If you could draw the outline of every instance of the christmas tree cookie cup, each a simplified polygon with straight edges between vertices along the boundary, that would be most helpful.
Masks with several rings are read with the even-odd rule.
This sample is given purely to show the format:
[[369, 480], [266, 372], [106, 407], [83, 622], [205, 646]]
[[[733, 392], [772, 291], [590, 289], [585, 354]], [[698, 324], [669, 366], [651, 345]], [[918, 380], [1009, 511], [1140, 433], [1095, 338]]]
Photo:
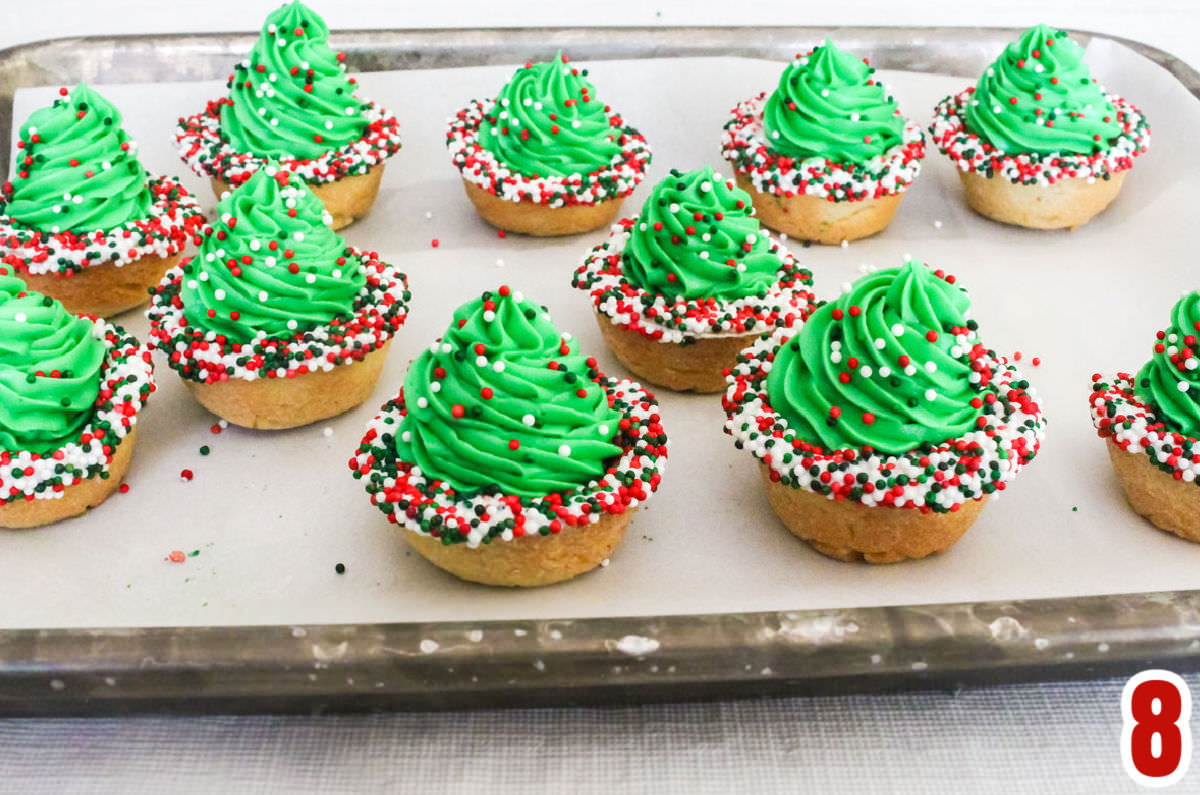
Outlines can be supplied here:
[[359, 449], [348, 463], [355, 478], [363, 481], [372, 503], [402, 531], [403, 539], [433, 564], [465, 580], [489, 585], [519, 587], [543, 586], [570, 579], [606, 563], [622, 537], [633, 512], [658, 488], [667, 456], [667, 442], [654, 397], [637, 383], [603, 376], [593, 359], [584, 357], [572, 336], [558, 332], [543, 311], [503, 286], [460, 308], [445, 335], [410, 365], [403, 389], [369, 424]]
[[968, 206], [988, 219], [1032, 229], [1071, 229], [1084, 224], [1108, 207], [1117, 195], [1135, 158], [1147, 151], [1151, 133], [1143, 115], [1130, 101], [1099, 89], [1080, 60], [1083, 50], [1062, 32], [1038, 25], [1008, 47], [998, 60], [987, 69], [978, 84], [945, 99], [936, 106], [930, 130], [933, 142], [957, 167]]
[[[727, 415], [726, 432], [758, 461], [768, 501], [788, 530], [825, 555], [844, 561], [887, 563], [922, 558], [951, 548], [974, 522], [988, 497], [1004, 489], [1039, 450], [1045, 421], [1028, 384], [1014, 366], [978, 342], [973, 325], [961, 325], [963, 304], [955, 305], [908, 272], [906, 289], [897, 288], [888, 298], [923, 296], [890, 317], [870, 295], [871, 280], [817, 311], [800, 329], [778, 329], [745, 351], [731, 372], [723, 403]], [[827, 351], [827, 362], [802, 379], [805, 357]], [[940, 314], [942, 331], [928, 328], [931, 310]], [[841, 442], [815, 443], [816, 436]], [[801, 420], [789, 417], [798, 405]]]
[[771, 254], [779, 258], [775, 280], [762, 291], [742, 298], [669, 299], [632, 283], [623, 270], [623, 256], [638, 218], [625, 218], [615, 226], [609, 240], [593, 249], [573, 274], [572, 286], [588, 292], [603, 338], [617, 359], [640, 379], [674, 390], [713, 393], [726, 390], [726, 375], [741, 352], [765, 332], [801, 322], [812, 309], [811, 272], [798, 266], [793, 256], [763, 231], [759, 231]]
[[180, 156], [198, 176], [209, 178], [218, 199], [269, 163], [292, 172], [304, 180], [332, 217], [334, 229], [344, 228], [367, 213], [377, 196], [386, 161], [401, 148], [398, 119], [379, 105], [356, 97], [357, 81], [345, 75], [344, 54], [335, 52], [327, 45], [328, 30], [321, 18], [299, 2], [288, 3], [269, 15], [250, 55], [236, 66], [227, 83], [227, 96], [211, 102], [199, 113], [180, 119], [174, 136]]
[[1119, 373], [1111, 381], [1098, 374], [1093, 375], [1089, 406], [1092, 420], [1098, 435], [1104, 440], [1113, 471], [1129, 505], [1157, 528], [1193, 542], [1200, 542], [1200, 487], [1196, 478], [1200, 471], [1200, 442], [1195, 437], [1171, 431], [1159, 419], [1154, 409], [1134, 394], [1135, 377], [1128, 373]]
[[889, 225], [906, 190], [917, 177], [926, 150], [921, 125], [904, 119], [885, 85], [874, 76], [875, 70], [865, 61], [842, 51], [827, 40], [825, 44], [797, 57], [784, 71], [777, 89], [738, 103], [724, 129], [721, 140], [722, 156], [733, 165], [739, 187], [751, 194], [758, 219], [766, 226], [789, 237], [832, 245], [877, 234]]
[[146, 217], [128, 221], [116, 228], [81, 234], [69, 231], [52, 232], [29, 228], [6, 214], [4, 201], [0, 201], [0, 243], [6, 251], [0, 261], [14, 269], [31, 289], [59, 300], [72, 313], [106, 317], [116, 315], [146, 303], [150, 288], [158, 284], [165, 272], [176, 265], [188, 241], [205, 222], [197, 200], [172, 178], [159, 177], [148, 180], [147, 186], [153, 198]]
[[70, 312], [101, 316], [114, 315], [145, 303], [148, 290], [177, 259], [188, 239], [205, 220], [196, 201], [174, 178], [149, 176], [137, 158], [137, 146], [124, 131], [120, 111], [101, 95], [82, 83], [73, 90], [62, 88], [56, 101], [34, 112], [19, 130], [14, 176], [4, 184], [0, 202], [0, 261], [18, 272], [29, 288], [60, 301]]
[[[106, 321], [75, 318], [76, 323], [91, 324], [87, 332], [103, 348], [96, 373], [94, 402], [85, 411], [86, 418], [76, 429], [52, 443], [53, 450], [43, 444], [34, 449], [12, 449], [17, 446], [6, 442], [0, 453], [0, 528], [34, 528], [77, 516], [101, 504], [117, 490], [128, 469], [134, 451], [138, 414], [155, 388], [150, 350], [119, 327]], [[75, 387], [78, 377], [74, 373], [55, 370], [30, 372], [15, 384], [0, 365], [0, 379], [10, 391], [38, 388], [50, 396]], [[0, 327], [7, 327], [10, 321], [24, 323], [38, 322], [32, 312], [13, 315], [0, 311]], [[20, 392], [16, 400], [10, 399], [3, 413], [18, 412]], [[51, 299], [45, 298], [37, 309], [54, 311]], [[33, 293], [17, 293], [20, 298], [42, 298]], [[22, 416], [27, 430], [31, 414]], [[4, 436], [10, 435], [7, 428], [0, 427]], [[66, 406], [70, 398], [63, 398], [61, 405]], [[54, 339], [63, 341], [61, 333]]]
[[262, 337], [246, 343], [233, 342], [222, 335], [190, 324], [179, 296], [185, 279], [182, 266], [169, 271], [152, 296], [152, 305], [147, 312], [151, 325], [152, 345], [168, 357], [168, 364], [187, 383], [197, 401], [216, 416], [245, 428], [275, 430], [302, 426], [343, 413], [367, 400], [383, 367], [392, 338], [407, 317], [409, 294], [406, 275], [391, 265], [379, 261], [375, 253], [349, 249], [346, 265], [360, 268], [366, 284], [354, 302], [352, 319], [338, 318], [287, 338]]
[[586, 79], [586, 71], [570, 66], [561, 52], [553, 61], [526, 65], [517, 71], [495, 100], [472, 101], [448, 120], [446, 144], [455, 167], [459, 170], [466, 194], [481, 217], [497, 229], [534, 236], [563, 236], [601, 229], [613, 223], [623, 201], [643, 178], [652, 157], [647, 142], [636, 129], [625, 124], [621, 116], [595, 99], [595, 92]]

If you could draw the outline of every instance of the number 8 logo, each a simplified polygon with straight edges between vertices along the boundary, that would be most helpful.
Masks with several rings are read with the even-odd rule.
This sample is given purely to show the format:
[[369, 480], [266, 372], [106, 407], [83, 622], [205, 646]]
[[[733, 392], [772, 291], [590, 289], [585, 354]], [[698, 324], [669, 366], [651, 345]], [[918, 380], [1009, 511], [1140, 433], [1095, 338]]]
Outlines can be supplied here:
[[1121, 701], [1123, 721], [1121, 755], [1125, 771], [1137, 784], [1150, 787], [1164, 787], [1173, 784], [1185, 775], [1189, 767], [1192, 750], [1190, 727], [1191, 698], [1188, 686], [1176, 673], [1151, 668], [1134, 675], [1125, 683]]

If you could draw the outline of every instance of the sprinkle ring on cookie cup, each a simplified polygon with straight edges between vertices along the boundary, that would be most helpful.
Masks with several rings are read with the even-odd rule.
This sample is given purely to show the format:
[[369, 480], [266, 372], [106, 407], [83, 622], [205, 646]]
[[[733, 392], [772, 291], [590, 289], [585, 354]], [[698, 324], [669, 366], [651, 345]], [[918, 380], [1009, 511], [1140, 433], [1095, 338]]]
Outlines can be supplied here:
[[353, 319], [321, 325], [289, 339], [262, 338], [249, 343], [237, 343], [189, 324], [179, 296], [184, 276], [182, 268], [172, 268], [154, 293], [148, 314], [154, 346], [167, 355], [169, 364], [188, 384], [198, 401], [216, 415], [239, 426], [261, 429], [283, 429], [304, 425], [342, 413], [367, 399], [382, 367], [391, 338], [407, 317], [409, 294], [405, 275], [373, 254], [351, 249], [352, 262], [356, 259], [366, 278], [366, 288], [355, 301]]
[[454, 164], [459, 170], [467, 196], [485, 221], [501, 230], [537, 236], [569, 235], [600, 229], [612, 223], [622, 203], [644, 177], [651, 155], [644, 137], [607, 106], [600, 103], [586, 77], [587, 71], [572, 66], [561, 52], [551, 61], [527, 64], [517, 70], [495, 100], [471, 102], [448, 121], [446, 144]]
[[144, 304], [148, 298], [148, 290], [158, 284], [165, 272], [176, 264], [189, 239], [205, 221], [197, 201], [175, 179], [160, 177], [149, 180], [147, 185], [153, 200], [148, 217], [131, 220], [113, 229], [83, 234], [67, 232], [52, 233], [30, 229], [4, 214], [4, 206], [0, 203], [0, 237], [6, 251], [0, 262], [12, 266], [31, 289], [59, 300], [72, 313], [109, 317]]
[[150, 350], [114, 324], [96, 321], [106, 350], [100, 376], [100, 391], [91, 417], [75, 439], [48, 453], [36, 454], [29, 451], [0, 451], [0, 527], [13, 529], [37, 527], [80, 515], [101, 503], [117, 490], [129, 466], [135, 445], [138, 414], [155, 388]]
[[622, 256], [637, 218], [626, 218], [614, 227], [609, 240], [593, 249], [573, 275], [572, 285], [589, 293], [602, 335], [616, 358], [639, 378], [677, 391], [720, 392], [726, 388], [725, 374], [736, 361], [738, 353], [768, 330], [802, 321], [812, 308], [811, 274], [797, 265], [793, 256], [774, 240], [769, 240], [770, 249], [780, 260], [777, 280], [762, 294], [733, 299], [670, 300], [634, 285], [622, 272]]
[[1200, 440], [1168, 430], [1152, 408], [1134, 394], [1134, 375], [1119, 372], [1114, 380], [1108, 381], [1098, 374], [1093, 375], [1089, 407], [1092, 420], [1099, 436], [1104, 439], [1114, 473], [1131, 507], [1158, 528], [1194, 542], [1200, 542], [1200, 485], [1197, 481], [1200, 453]]
[[361, 138], [312, 159], [284, 157], [277, 160], [237, 151], [220, 131], [220, 106], [229, 101], [222, 99], [210, 103], [204, 111], [179, 120], [175, 136], [178, 151], [183, 159], [198, 176], [210, 178], [215, 195], [219, 198], [232, 187], [238, 187], [253, 173], [269, 162], [298, 175], [322, 202], [332, 217], [335, 231], [346, 226], [366, 214], [376, 198], [386, 160], [400, 150], [399, 122], [396, 117], [374, 103], [368, 103], [363, 115], [368, 124]]
[[1114, 95], [1107, 96], [1116, 110], [1121, 133], [1108, 148], [1094, 154], [1005, 154], [965, 128], [964, 113], [975, 92], [975, 87], [969, 87], [958, 94], [948, 97], [936, 106], [930, 130], [933, 143], [955, 164], [964, 188], [965, 200], [974, 211], [993, 220], [1033, 229], [1060, 229], [1081, 226], [1106, 208], [1116, 197], [1135, 158], [1146, 151], [1150, 140], [1150, 130], [1142, 114], [1129, 101]]
[[384, 405], [382, 413], [372, 420], [355, 456], [348, 462], [356, 479], [363, 479], [373, 504], [403, 530], [404, 539], [432, 563], [465, 580], [490, 585], [524, 587], [547, 585], [573, 578], [602, 564], [620, 541], [634, 509], [657, 489], [666, 459], [666, 443], [653, 396], [633, 382], [600, 376], [596, 379], [623, 417], [617, 442], [622, 452], [601, 477], [571, 490], [530, 499], [502, 493], [459, 494], [443, 481], [428, 478], [411, 462], [398, 460], [390, 442], [406, 412], [403, 395]]

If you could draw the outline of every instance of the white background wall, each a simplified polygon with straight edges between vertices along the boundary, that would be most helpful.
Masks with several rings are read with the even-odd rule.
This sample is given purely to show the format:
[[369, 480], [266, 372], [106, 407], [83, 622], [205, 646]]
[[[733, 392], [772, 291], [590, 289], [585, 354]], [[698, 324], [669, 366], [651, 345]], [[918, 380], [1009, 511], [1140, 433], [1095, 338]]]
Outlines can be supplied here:
[[[828, 0], [818, 3], [797, 0], [557, 0], [553, 2], [525, 0], [307, 0], [335, 28], [461, 27], [465, 26], [755, 24], [828, 25], [851, 24], [906, 25], [923, 24], [1025, 26], [1041, 21], [1060, 27], [1100, 31], [1126, 36], [1160, 47], [1195, 64], [1200, 62], [1200, 0], [928, 0]], [[89, 34], [257, 30], [267, 12], [277, 6], [281, 0], [0, 0], [0, 47], [47, 38]]]

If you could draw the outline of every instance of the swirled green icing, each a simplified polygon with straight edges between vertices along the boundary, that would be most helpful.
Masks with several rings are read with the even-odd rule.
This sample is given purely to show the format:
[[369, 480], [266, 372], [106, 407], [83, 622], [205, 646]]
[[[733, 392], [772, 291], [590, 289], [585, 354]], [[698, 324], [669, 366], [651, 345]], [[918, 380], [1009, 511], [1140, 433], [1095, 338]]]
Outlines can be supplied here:
[[887, 454], [901, 454], [925, 442], [937, 444], [971, 430], [980, 411], [969, 404], [980, 392], [970, 381], [969, 350], [955, 339], [954, 329], [964, 333], [976, 325], [966, 317], [970, 301], [962, 289], [937, 276], [926, 264], [910, 261], [898, 268], [882, 270], [863, 276], [834, 301], [819, 308], [790, 340], [779, 349], [768, 377], [769, 404], [789, 423], [801, 440], [831, 450], [868, 446]]
[[622, 450], [613, 442], [622, 416], [610, 407], [605, 390], [593, 381], [595, 366], [578, 351], [578, 341], [560, 333], [542, 308], [503, 287], [459, 307], [441, 341], [421, 354], [410, 366], [403, 385], [406, 413], [394, 438], [398, 459], [416, 464], [426, 476], [442, 480], [461, 493], [496, 492], [532, 498], [575, 488], [602, 476], [610, 462]]
[[1156, 345], [1152, 357], [1137, 374], [1134, 390], [1137, 397], [1154, 409], [1157, 417], [1170, 430], [1193, 438], [1200, 435], [1200, 346], [1200, 293], [1193, 291], [1181, 297], [1172, 309], [1170, 326], [1165, 330]]
[[752, 214], [751, 197], [731, 180], [720, 179], [710, 167], [684, 173], [674, 170], [655, 186], [643, 206], [623, 253], [622, 270], [630, 282], [648, 291], [660, 293], [673, 300], [681, 297], [688, 300], [700, 298], [737, 299], [766, 290], [778, 277], [781, 260], [771, 251], [770, 241]]
[[67, 312], [61, 303], [39, 293], [29, 291], [23, 281], [0, 268], [0, 450], [49, 453], [76, 437], [90, 418], [98, 395], [105, 352], [104, 343], [95, 336], [93, 321]]
[[822, 157], [837, 162], [862, 163], [901, 142], [904, 123], [894, 99], [874, 76], [875, 70], [861, 59], [838, 48], [828, 39], [807, 55], [796, 58], [785, 68], [775, 91], [770, 95], [764, 108], [763, 125], [771, 149], [780, 154], [796, 158]]
[[146, 185], [147, 175], [136, 155], [136, 146], [121, 127], [122, 115], [108, 100], [81, 82], [74, 90], [33, 113], [20, 129], [20, 141], [11, 193], [3, 212], [20, 223], [44, 231], [88, 232], [111, 229], [130, 220], [146, 217], [152, 200]]
[[518, 69], [499, 93], [493, 106], [487, 111], [479, 129], [479, 145], [495, 155], [502, 164], [526, 177], [566, 176], [590, 173], [610, 164], [621, 151], [617, 138], [620, 132], [610, 124], [610, 111], [595, 96], [594, 88], [586, 78], [587, 71], [571, 66], [560, 51], [552, 61], [528, 64]]
[[1009, 44], [1000, 56], [981, 76], [966, 112], [965, 122], [968, 129], [1002, 151], [1009, 153], [1065, 153], [1088, 154], [1108, 148], [1120, 131], [1115, 109], [1082, 61], [1083, 49], [1063, 32], [1040, 24], [1029, 29], [1016, 41]]
[[354, 96], [355, 89], [336, 53], [327, 45], [328, 29], [322, 18], [298, 0], [293, 0], [270, 14], [247, 60], [237, 65], [229, 82], [228, 103], [221, 106], [221, 132], [237, 150], [261, 157], [311, 159], [361, 138], [367, 125], [362, 113], [366, 104]]
[[189, 324], [222, 334], [234, 342], [248, 342], [257, 337], [288, 338], [352, 313], [355, 299], [366, 280], [343, 239], [331, 229], [322, 203], [291, 171], [270, 164], [254, 172], [243, 184], [223, 197], [216, 208], [216, 223], [201, 242], [197, 255], [183, 266], [184, 278], [180, 296]]

